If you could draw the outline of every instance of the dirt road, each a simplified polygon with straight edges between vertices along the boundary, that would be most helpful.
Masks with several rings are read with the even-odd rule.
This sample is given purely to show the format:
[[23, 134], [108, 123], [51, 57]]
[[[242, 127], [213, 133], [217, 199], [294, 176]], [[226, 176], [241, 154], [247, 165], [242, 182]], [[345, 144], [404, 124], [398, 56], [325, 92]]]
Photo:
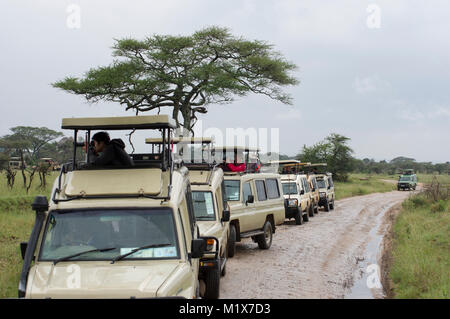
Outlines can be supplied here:
[[[370, 260], [378, 262], [377, 250], [386, 228], [384, 216], [388, 210], [408, 197], [412, 192], [400, 191], [385, 193], [379, 193], [337, 200], [334, 211], [326, 212], [322, 210], [308, 222], [298, 226], [292, 221], [278, 226], [274, 235], [272, 246], [269, 250], [261, 250], [249, 238], [237, 244], [235, 256], [227, 261], [227, 276], [221, 281], [221, 298], [344, 298], [373, 298], [370, 294], [370, 289], [358, 286], [366, 286], [365, 273]], [[364, 285], [360, 283], [364, 279]]]

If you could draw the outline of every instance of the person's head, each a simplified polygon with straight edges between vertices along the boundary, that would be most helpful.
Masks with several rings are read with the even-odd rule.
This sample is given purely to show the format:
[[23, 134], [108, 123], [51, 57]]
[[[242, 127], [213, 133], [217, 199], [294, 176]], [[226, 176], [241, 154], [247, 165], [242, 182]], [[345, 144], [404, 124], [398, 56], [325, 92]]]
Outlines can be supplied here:
[[100, 153], [98, 152], [103, 152], [107, 144], [108, 145], [110, 142], [110, 138], [108, 133], [106, 132], [99, 132], [95, 134], [94, 134], [92, 138], [94, 145], [95, 152]]

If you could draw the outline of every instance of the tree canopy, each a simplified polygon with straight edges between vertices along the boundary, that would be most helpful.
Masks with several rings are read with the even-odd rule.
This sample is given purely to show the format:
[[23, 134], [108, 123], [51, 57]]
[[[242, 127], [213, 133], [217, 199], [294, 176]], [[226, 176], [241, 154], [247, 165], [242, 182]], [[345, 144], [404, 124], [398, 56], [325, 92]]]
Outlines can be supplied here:
[[332, 133], [322, 141], [319, 142], [310, 147], [304, 145], [301, 153], [297, 155], [297, 158], [303, 162], [320, 163], [327, 163], [328, 170], [334, 175], [336, 180], [346, 181], [348, 177], [348, 173], [352, 170], [353, 157], [352, 156], [353, 151], [347, 144], [350, 138], [338, 134]]
[[15, 154], [22, 156], [26, 154], [29, 158], [31, 162], [35, 163], [39, 159], [41, 148], [51, 141], [59, 137], [63, 136], [63, 134], [45, 127], [16, 126], [10, 129], [12, 134], [4, 136], [0, 139], [0, 146], [13, 155]]
[[116, 40], [113, 49], [114, 62], [110, 65], [91, 69], [81, 78], [67, 77], [63, 80], [52, 83], [54, 87], [62, 89], [68, 92], [84, 96], [87, 101], [94, 103], [101, 100], [117, 102], [124, 106], [126, 110], [133, 110], [137, 113], [155, 110], [159, 112], [162, 107], [172, 107], [172, 118], [181, 126], [193, 133], [192, 129], [197, 119], [197, 113], [207, 113], [207, 105], [232, 102], [236, 96], [244, 96], [250, 93], [262, 94], [286, 104], [292, 104], [292, 97], [281, 90], [283, 86], [299, 84], [289, 72], [296, 69], [296, 65], [285, 60], [281, 54], [273, 50], [273, 46], [263, 41], [256, 40], [252, 41], [233, 36], [228, 29], [214, 26], [196, 32], [188, 36], [154, 35], [143, 40], [138, 40], [129, 38]]

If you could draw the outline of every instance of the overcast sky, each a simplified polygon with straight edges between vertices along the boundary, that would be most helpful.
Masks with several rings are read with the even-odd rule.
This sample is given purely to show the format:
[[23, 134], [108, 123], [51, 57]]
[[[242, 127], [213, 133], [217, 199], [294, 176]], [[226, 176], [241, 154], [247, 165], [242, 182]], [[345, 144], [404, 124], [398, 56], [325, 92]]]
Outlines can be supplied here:
[[[397, 156], [409, 156], [421, 161], [445, 162], [450, 160], [450, 5], [449, 1], [379, 0], [364, 1], [236, 0], [222, 1], [204, 0], [124, 1], [102, 0], [41, 1], [37, 0], [2, 0], [0, 8], [0, 135], [8, 134], [10, 127], [19, 125], [42, 126], [60, 130], [61, 118], [76, 116], [129, 115], [117, 104], [109, 103], [87, 104], [83, 98], [53, 88], [50, 84], [69, 75], [81, 76], [88, 68], [112, 63], [111, 48], [114, 38], [132, 37], [140, 39], [153, 34], [188, 34], [211, 25], [229, 27], [234, 35], [268, 41], [289, 60], [300, 67], [295, 75], [302, 83], [287, 89], [293, 96], [294, 106], [287, 106], [263, 96], [248, 95], [229, 105], [210, 105], [208, 114], [201, 116], [203, 128], [279, 128], [280, 152], [290, 155], [296, 154], [304, 144], [311, 145], [333, 132], [350, 137], [355, 156], [389, 160]], [[80, 7], [80, 28], [74, 27], [68, 16], [74, 12], [71, 3]]]

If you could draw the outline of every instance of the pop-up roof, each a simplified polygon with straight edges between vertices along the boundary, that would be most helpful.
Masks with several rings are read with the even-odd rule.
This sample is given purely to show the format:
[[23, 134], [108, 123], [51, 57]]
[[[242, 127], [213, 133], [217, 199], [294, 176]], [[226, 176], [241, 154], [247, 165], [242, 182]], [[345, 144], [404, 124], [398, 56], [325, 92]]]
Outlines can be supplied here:
[[[171, 139], [171, 143], [178, 144], [178, 143], [195, 144], [210, 144], [214, 142], [214, 139], [209, 137], [175, 137]], [[162, 138], [146, 138], [145, 141], [146, 144], [162, 144]]]
[[87, 130], [115, 130], [138, 129], [176, 128], [176, 122], [167, 115], [154, 115], [152, 116], [138, 116], [116, 117], [106, 117], [84, 118], [64, 118], [62, 121], [62, 129]]

